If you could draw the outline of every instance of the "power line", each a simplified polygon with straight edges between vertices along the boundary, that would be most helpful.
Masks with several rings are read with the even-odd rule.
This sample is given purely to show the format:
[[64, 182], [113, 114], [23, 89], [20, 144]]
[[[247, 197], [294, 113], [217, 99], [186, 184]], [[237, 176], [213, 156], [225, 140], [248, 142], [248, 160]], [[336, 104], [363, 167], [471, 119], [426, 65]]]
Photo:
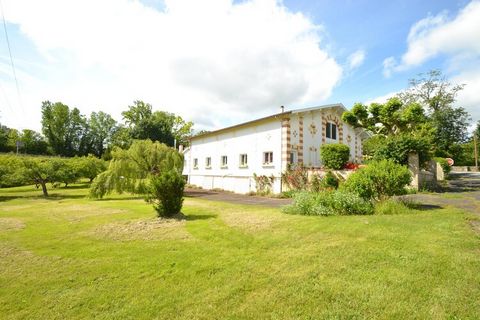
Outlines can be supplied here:
[[0, 1], [0, 8], [2, 12], [3, 23], [6, 40], [7, 45], [13, 74], [16, 86], [17, 93], [20, 107], [22, 107], [21, 108], [23, 112], [23, 108], [19, 85], [16, 73], [16, 70], [11, 50], [10, 42], [9, 40], [4, 11], [2, 2]]

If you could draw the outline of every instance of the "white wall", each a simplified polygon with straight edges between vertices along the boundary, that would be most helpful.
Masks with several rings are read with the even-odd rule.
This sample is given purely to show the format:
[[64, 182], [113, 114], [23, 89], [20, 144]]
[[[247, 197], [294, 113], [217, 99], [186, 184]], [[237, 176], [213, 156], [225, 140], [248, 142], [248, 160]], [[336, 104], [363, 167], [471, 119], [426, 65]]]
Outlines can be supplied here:
[[[274, 174], [276, 178], [273, 188], [274, 193], [281, 193], [281, 119], [271, 119], [264, 122], [228, 130], [219, 134], [193, 139], [190, 148], [185, 154], [185, 163], [184, 174], [189, 176], [189, 183], [208, 189], [218, 188], [239, 193], [246, 193], [256, 190], [253, 174], [270, 176]], [[263, 152], [273, 151], [273, 164], [268, 166], [263, 166]], [[240, 168], [240, 154], [248, 154], [248, 167]], [[221, 158], [224, 154], [228, 157], [228, 168], [221, 168]], [[205, 163], [206, 157], [211, 157], [211, 168], [206, 168]], [[198, 168], [193, 168], [193, 162], [196, 157], [198, 161]]]

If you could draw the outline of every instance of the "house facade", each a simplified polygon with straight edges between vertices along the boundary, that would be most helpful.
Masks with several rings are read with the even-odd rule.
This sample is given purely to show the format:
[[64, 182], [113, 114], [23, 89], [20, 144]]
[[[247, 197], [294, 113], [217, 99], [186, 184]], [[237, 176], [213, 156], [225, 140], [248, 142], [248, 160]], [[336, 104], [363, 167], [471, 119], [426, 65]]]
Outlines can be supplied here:
[[341, 103], [316, 107], [287, 111], [252, 121], [192, 137], [190, 147], [184, 151], [185, 163], [183, 174], [188, 177], [188, 183], [207, 189], [221, 189], [241, 193], [256, 191], [254, 174], [267, 176], [273, 179], [272, 192], [277, 193], [282, 192], [281, 174], [286, 170], [289, 164], [302, 164], [307, 167], [318, 168], [322, 166], [320, 155], [320, 146], [329, 143], [342, 143], [348, 145], [350, 149], [350, 161], [358, 163], [362, 161], [362, 140], [366, 138], [364, 130], [356, 129], [342, 122], [341, 115], [346, 109]]

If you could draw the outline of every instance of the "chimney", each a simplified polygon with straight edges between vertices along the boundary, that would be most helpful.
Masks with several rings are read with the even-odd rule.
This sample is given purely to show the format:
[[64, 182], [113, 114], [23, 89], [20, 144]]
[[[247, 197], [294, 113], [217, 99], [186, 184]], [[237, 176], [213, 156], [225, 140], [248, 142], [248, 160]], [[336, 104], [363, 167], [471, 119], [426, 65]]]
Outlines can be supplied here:
[[284, 106], [281, 106], [281, 113], [284, 113]]

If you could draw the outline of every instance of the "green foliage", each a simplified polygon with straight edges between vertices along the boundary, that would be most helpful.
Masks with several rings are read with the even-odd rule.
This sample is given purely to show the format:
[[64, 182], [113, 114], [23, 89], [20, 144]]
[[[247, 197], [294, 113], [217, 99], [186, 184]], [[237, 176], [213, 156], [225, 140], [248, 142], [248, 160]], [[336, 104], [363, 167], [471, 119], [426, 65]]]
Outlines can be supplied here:
[[371, 161], [368, 166], [360, 169], [349, 176], [345, 183], [342, 184], [342, 189], [355, 193], [361, 197], [368, 200], [381, 200], [391, 196], [404, 194], [406, 192], [405, 188], [411, 181], [412, 177], [407, 167], [398, 164], [390, 160], [384, 160], [380, 161]]
[[283, 212], [291, 214], [314, 215], [320, 215], [324, 216], [333, 215], [358, 215], [373, 214], [373, 205], [367, 200], [365, 200], [353, 193], [339, 190], [332, 190], [330, 191], [323, 191], [318, 193], [306, 192], [299, 192], [294, 195], [294, 200], [292, 204], [283, 208]]
[[339, 170], [344, 168], [349, 159], [350, 155], [350, 150], [348, 146], [344, 144], [323, 144], [320, 149], [320, 155], [323, 163], [326, 168], [331, 169]]
[[108, 114], [104, 112], [100, 111], [98, 112], [92, 112], [88, 121], [88, 133], [90, 140], [90, 147], [88, 151], [92, 153], [98, 157], [101, 157], [105, 152], [107, 148], [112, 142], [113, 136], [116, 131], [117, 126], [117, 122]]
[[133, 143], [127, 151], [119, 148], [114, 149], [112, 153], [112, 159], [107, 170], [99, 174], [94, 180], [91, 186], [90, 193], [91, 197], [100, 198], [114, 191], [118, 193], [129, 192], [139, 194], [144, 194], [148, 184], [149, 179], [166, 171], [175, 170], [180, 174], [183, 168], [183, 156], [174, 149], [158, 142], [153, 142], [149, 140], [138, 140]]
[[443, 171], [445, 175], [448, 175], [451, 171], [451, 166], [450, 166], [445, 158], [444, 158], [437, 157], [433, 159], [441, 166]]
[[266, 195], [271, 193], [272, 191], [273, 184], [276, 178], [272, 175], [269, 177], [265, 175], [260, 175], [260, 176], [254, 173], [253, 176], [254, 179], [256, 184], [256, 193], [262, 195]]
[[87, 126], [86, 120], [77, 108], [70, 109], [68, 106], [60, 102], [53, 103], [49, 101], [42, 102], [42, 131], [53, 151], [56, 155], [67, 156], [81, 155], [85, 154], [88, 138], [85, 134]]
[[398, 134], [404, 132], [412, 132], [422, 125], [427, 122], [427, 118], [422, 107], [418, 103], [412, 102], [408, 104], [404, 104], [399, 98], [395, 97], [390, 99], [384, 104], [373, 103], [368, 107], [357, 102], [353, 107], [351, 111], [346, 111], [342, 116], [343, 121], [357, 128], [363, 128], [375, 134], [380, 134], [385, 136]]
[[92, 182], [96, 176], [103, 172], [107, 169], [107, 162], [92, 155], [88, 155], [87, 157], [82, 157], [74, 158], [76, 163], [76, 169], [81, 177], [88, 178]]
[[286, 170], [286, 171], [282, 173], [282, 182], [286, 184], [289, 190], [306, 190], [308, 187], [308, 174], [307, 169], [300, 164], [295, 166], [289, 165]]
[[321, 181], [321, 187], [325, 189], [337, 189], [339, 185], [339, 181], [337, 177], [330, 171], [328, 171]]
[[415, 206], [414, 204], [407, 201], [399, 199], [390, 198], [379, 202], [375, 204], [375, 214], [382, 215], [405, 214], [410, 214], [414, 212]]
[[0, 155], [0, 188], [7, 187], [19, 186], [25, 184], [24, 167], [23, 163], [20, 158], [20, 157], [10, 154], [5, 155]]
[[372, 155], [374, 160], [390, 160], [403, 165], [408, 165], [408, 155], [411, 153], [418, 153], [420, 163], [422, 164], [431, 159], [432, 153], [432, 146], [428, 137], [419, 137], [408, 134], [400, 134], [402, 135], [390, 136], [391, 137], [377, 139], [378, 142]]
[[48, 196], [47, 183], [53, 183], [65, 180], [67, 179], [63, 175], [67, 173], [66, 167], [66, 163], [65, 159], [49, 157], [21, 157], [24, 167], [22, 171], [23, 174], [27, 183], [31, 183], [42, 186], [42, 191], [44, 196]]
[[150, 180], [147, 197], [147, 201], [153, 205], [159, 217], [171, 217], [179, 213], [180, 213], [182, 207], [184, 187], [186, 182], [178, 170], [173, 169], [171, 170], [162, 172], [158, 175], [153, 176]]
[[134, 105], [128, 107], [127, 111], [122, 112], [122, 115], [130, 131], [130, 135], [135, 139], [148, 139], [161, 142], [169, 146], [173, 146], [176, 139], [178, 145], [188, 143], [188, 138], [192, 132], [193, 123], [184, 121], [181, 117], [174, 115], [176, 114], [160, 111], [153, 112], [151, 105], [142, 101], [134, 101]]
[[313, 174], [310, 180], [310, 191], [313, 192], [320, 192], [323, 186], [322, 184], [323, 180], [318, 174]]

